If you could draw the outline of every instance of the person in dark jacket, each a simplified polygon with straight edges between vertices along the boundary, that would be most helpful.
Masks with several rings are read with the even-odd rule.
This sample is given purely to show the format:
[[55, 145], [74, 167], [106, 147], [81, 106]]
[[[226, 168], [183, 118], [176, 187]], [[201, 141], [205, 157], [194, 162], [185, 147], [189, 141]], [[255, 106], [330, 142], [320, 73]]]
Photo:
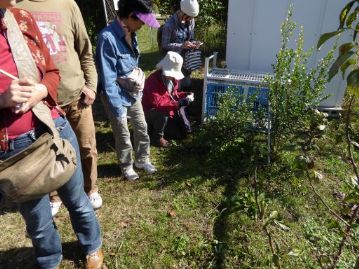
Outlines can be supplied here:
[[170, 124], [170, 123], [178, 133], [171, 136], [178, 137], [182, 134], [191, 131], [190, 124], [186, 116], [185, 109], [194, 99], [193, 93], [189, 92], [178, 92], [179, 81], [185, 77], [181, 71], [183, 59], [177, 52], [168, 51], [166, 55], [157, 65], [157, 70], [150, 75], [146, 80], [143, 95], [142, 103], [147, 123], [148, 123], [151, 137], [153, 144], [162, 147], [167, 147], [170, 143], [163, 137]]

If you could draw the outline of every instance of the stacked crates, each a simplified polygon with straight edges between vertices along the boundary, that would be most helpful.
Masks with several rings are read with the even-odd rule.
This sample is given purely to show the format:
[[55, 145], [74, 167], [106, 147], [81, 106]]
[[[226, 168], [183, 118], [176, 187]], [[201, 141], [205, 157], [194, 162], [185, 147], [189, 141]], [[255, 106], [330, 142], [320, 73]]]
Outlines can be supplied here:
[[218, 110], [220, 97], [227, 92], [229, 88], [234, 91], [235, 94], [242, 95], [244, 91], [242, 87], [238, 85], [232, 84], [221, 84], [211, 82], [207, 84], [206, 93], [206, 99], [204, 103], [205, 107], [204, 109], [205, 113], [204, 117], [211, 117], [215, 116]]
[[239, 95], [243, 95], [244, 99], [248, 102], [253, 101], [253, 107], [255, 111], [260, 107], [264, 108], [268, 108], [268, 97], [269, 89], [258, 85], [248, 85], [242, 82], [237, 84], [231, 83], [224, 84], [223, 82], [209, 81], [207, 84], [205, 96], [204, 107], [203, 109], [204, 113], [203, 118], [215, 116], [219, 108], [219, 103], [221, 95], [225, 94], [230, 89], [234, 94]]
[[266, 74], [260, 74], [241, 72], [230, 71], [226, 69], [215, 68], [209, 69], [209, 60], [213, 59], [215, 66], [216, 58], [216, 53], [212, 57], [206, 58], [203, 94], [202, 115], [202, 121], [209, 117], [215, 116], [219, 108], [219, 104], [220, 96], [227, 92], [230, 88], [234, 93], [234, 94], [243, 95], [243, 99], [249, 101], [253, 102], [253, 109], [258, 109], [259, 107], [268, 108], [268, 99], [269, 89], [264, 85], [264, 81]]
[[[269, 89], [265, 84], [265, 77], [269, 74], [255, 73], [239, 72], [218, 68], [216, 66], [216, 62], [217, 52], [215, 54], [205, 59], [205, 67], [203, 93], [202, 116], [202, 122], [211, 117], [215, 117], [219, 108], [220, 97], [230, 90], [237, 95], [243, 95], [241, 100], [253, 103], [253, 110], [265, 109], [266, 113], [264, 113], [264, 125], [258, 125], [255, 121], [253, 124], [253, 131], [264, 133], [266, 134], [266, 141], [268, 152], [267, 162], [270, 163], [271, 123], [271, 116], [268, 98], [269, 96]], [[209, 61], [213, 59], [213, 64], [214, 68], [209, 69]]]

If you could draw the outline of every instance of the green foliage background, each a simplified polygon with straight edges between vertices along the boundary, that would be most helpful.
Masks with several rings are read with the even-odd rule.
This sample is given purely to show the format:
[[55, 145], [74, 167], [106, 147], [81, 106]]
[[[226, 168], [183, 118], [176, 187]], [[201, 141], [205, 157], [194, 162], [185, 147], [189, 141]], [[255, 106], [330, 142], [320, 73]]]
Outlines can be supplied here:
[[[228, 0], [198, 0], [200, 7], [200, 12], [198, 17], [199, 21], [207, 23], [218, 22], [224, 22], [226, 21], [228, 5]], [[180, 0], [153, 0], [161, 14], [171, 14], [180, 8]]]
[[99, 32], [105, 25], [106, 24], [102, 1], [100, 0], [92, 1], [94, 0], [75, 0], [78, 5], [82, 13], [88, 33], [91, 39], [93, 45], [95, 45], [96, 37]]
[[[224, 55], [225, 50], [225, 46], [227, 23], [227, 18], [228, 0], [198, 0], [200, 7], [200, 11], [199, 15], [196, 19], [196, 39], [200, 40], [204, 42], [202, 49], [206, 54], [211, 54], [215, 51], [219, 51], [220, 55]], [[94, 46], [96, 45], [96, 37], [98, 33], [106, 24], [102, 1], [98, 0], [97, 1], [89, 0], [76, 0], [81, 10], [88, 33]], [[167, 18], [180, 8], [180, 0], [153, 0], [155, 11]]]
[[[218, 51], [224, 54], [225, 50], [225, 45], [227, 24], [227, 20], [228, 0], [198, 0], [200, 8], [200, 12], [196, 20], [196, 27], [195, 31], [196, 39], [204, 42], [202, 49], [206, 54], [211, 54], [215, 51]], [[167, 16], [171, 15], [180, 8], [180, 0], [153, 0], [160, 14]]]

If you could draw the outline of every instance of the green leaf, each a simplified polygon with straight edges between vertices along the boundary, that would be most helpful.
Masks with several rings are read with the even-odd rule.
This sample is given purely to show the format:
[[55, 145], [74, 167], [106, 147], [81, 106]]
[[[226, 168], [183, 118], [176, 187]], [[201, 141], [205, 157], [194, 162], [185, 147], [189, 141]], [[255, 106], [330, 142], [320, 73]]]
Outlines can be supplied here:
[[336, 219], [331, 219], [333, 220], [329, 220], [327, 224], [327, 227], [330, 229], [339, 229], [340, 231], [341, 227], [339, 223]]
[[340, 55], [344, 54], [350, 50], [354, 47], [356, 46], [352, 43], [345, 43], [343, 44], [339, 47], [339, 53]]
[[356, 175], [352, 175], [354, 176], [351, 176], [350, 181], [351, 181], [350, 185], [351, 183], [352, 187], [356, 188], [359, 187], [359, 177], [358, 179]]
[[284, 231], [290, 231], [290, 228], [282, 223], [278, 221], [274, 220], [274, 223], [278, 226]]
[[346, 22], [347, 27], [351, 28], [354, 21], [356, 21], [358, 17], [359, 13], [359, 5], [354, 11], [354, 12], [350, 14]]
[[[356, 47], [355, 44], [351, 43], [343, 43], [339, 48], [339, 55], [343, 55], [345, 54], [353, 48]], [[343, 80], [345, 76], [345, 72], [348, 67], [356, 63], [355, 59], [351, 58], [352, 59], [349, 59], [343, 63], [342, 63], [340, 67], [342, 74], [342, 75]]]
[[345, 76], [345, 73], [348, 67], [349, 67], [356, 64], [356, 60], [353, 58], [348, 59], [345, 63], [342, 64], [340, 68], [342, 73], [342, 77], [344, 80]]
[[359, 69], [355, 69], [357, 70], [354, 70], [348, 75], [347, 80], [347, 86], [350, 93], [358, 97], [359, 97]]
[[359, 21], [355, 28], [353, 38], [353, 42], [357, 41], [356, 40], [356, 37], [359, 31]]
[[329, 71], [329, 80], [330, 80], [337, 74], [339, 69], [351, 56], [355, 54], [355, 52], [351, 51], [349, 51], [344, 54], [338, 56], [338, 57], [331, 67]]
[[300, 256], [301, 252], [299, 249], [295, 249], [295, 248], [291, 250], [287, 255], [291, 256], [296, 257]]
[[339, 17], [340, 24], [338, 29], [344, 28], [343, 27], [344, 25], [347, 17], [351, 9], [355, 2], [357, 2], [357, 0], [352, 0], [354, 1], [349, 2], [342, 10]]
[[353, 193], [349, 193], [348, 196], [347, 194], [344, 200], [345, 202], [349, 203], [358, 204], [359, 202], [359, 195], [357, 193], [351, 192]]
[[317, 49], [321, 49], [320, 48], [326, 41], [335, 36], [341, 34], [344, 30], [345, 29], [341, 29], [333, 32], [324, 33], [323, 36], [322, 34], [319, 40], [317, 45]]
[[276, 219], [278, 216], [278, 212], [276, 211], [272, 211], [270, 214], [269, 219]]
[[269, 214], [271, 215], [265, 220], [263, 227], [266, 227], [273, 222], [273, 220], [277, 219], [278, 217], [278, 213], [277, 211], [273, 211]]

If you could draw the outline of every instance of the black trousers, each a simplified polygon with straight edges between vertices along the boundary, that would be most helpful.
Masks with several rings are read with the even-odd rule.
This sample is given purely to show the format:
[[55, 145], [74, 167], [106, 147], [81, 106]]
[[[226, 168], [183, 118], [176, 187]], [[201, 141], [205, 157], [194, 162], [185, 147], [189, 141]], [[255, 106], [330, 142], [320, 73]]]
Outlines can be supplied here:
[[178, 112], [174, 114], [176, 115], [172, 118], [170, 117], [168, 112], [162, 112], [152, 109], [145, 114], [148, 127], [149, 134], [152, 140], [157, 141], [163, 137], [167, 139], [181, 139], [185, 137], [188, 132], [190, 132], [190, 127], [188, 121], [185, 125], [182, 115], [181, 117]]

